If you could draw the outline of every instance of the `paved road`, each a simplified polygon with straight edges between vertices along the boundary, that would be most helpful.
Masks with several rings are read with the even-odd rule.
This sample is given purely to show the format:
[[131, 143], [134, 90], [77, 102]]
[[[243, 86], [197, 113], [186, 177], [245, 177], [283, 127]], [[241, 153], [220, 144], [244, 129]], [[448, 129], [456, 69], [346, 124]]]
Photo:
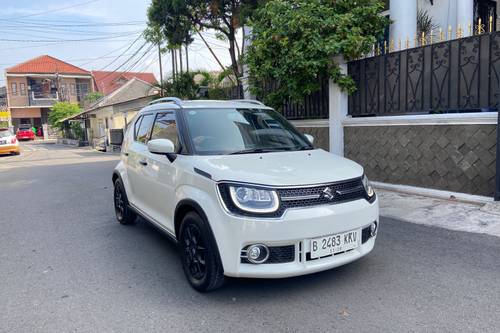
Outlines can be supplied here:
[[301, 332], [308, 331], [417, 332], [498, 332], [500, 325], [500, 239], [490, 236], [456, 232], [384, 219], [378, 243], [374, 251], [362, 260], [337, 269], [313, 275], [283, 280], [233, 280], [223, 289], [207, 294], [199, 294], [191, 289], [185, 280], [173, 245], [144, 221], [127, 228], [116, 223], [113, 217], [111, 171], [116, 161], [116, 156], [54, 146], [29, 146], [25, 156], [0, 159], [0, 332], [125, 332], [158, 331], [167, 332], [272, 331]]

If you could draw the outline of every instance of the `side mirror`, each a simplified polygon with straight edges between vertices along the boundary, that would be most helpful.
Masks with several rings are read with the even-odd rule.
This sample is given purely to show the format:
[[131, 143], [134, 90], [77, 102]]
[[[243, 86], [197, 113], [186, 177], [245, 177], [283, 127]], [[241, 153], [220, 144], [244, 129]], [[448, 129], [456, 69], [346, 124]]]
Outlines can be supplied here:
[[312, 135], [308, 134], [304, 134], [304, 135], [308, 140], [311, 144], [314, 144], [314, 137]]
[[147, 145], [149, 152], [156, 154], [162, 154], [166, 155], [175, 153], [175, 148], [174, 144], [171, 140], [165, 139], [153, 139], [155, 140], [150, 140]]

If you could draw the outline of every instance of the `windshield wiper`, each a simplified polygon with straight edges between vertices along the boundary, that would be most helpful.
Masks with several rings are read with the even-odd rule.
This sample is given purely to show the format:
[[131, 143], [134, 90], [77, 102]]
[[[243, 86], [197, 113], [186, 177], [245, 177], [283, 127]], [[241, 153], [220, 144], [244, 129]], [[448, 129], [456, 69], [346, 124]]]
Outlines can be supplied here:
[[273, 152], [282, 151], [285, 149], [273, 148], [274, 149], [266, 148], [253, 148], [249, 149], [246, 149], [233, 152], [229, 153], [228, 155], [246, 154], [259, 153], [268, 153]]

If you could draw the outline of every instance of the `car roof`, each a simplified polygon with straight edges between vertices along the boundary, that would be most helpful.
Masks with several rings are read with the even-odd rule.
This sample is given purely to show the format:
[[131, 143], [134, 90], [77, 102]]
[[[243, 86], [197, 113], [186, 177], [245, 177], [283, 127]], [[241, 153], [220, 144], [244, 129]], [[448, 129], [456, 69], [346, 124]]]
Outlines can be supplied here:
[[141, 110], [141, 113], [145, 112], [149, 112], [168, 109], [173, 109], [177, 110], [188, 109], [190, 110], [195, 109], [232, 109], [236, 108], [249, 109], [264, 109], [271, 110], [273, 109], [257, 101], [245, 100], [231, 100], [227, 101], [215, 100], [182, 100], [176, 99], [176, 101], [172, 101], [158, 102], [153, 101], [154, 104], [148, 106]]

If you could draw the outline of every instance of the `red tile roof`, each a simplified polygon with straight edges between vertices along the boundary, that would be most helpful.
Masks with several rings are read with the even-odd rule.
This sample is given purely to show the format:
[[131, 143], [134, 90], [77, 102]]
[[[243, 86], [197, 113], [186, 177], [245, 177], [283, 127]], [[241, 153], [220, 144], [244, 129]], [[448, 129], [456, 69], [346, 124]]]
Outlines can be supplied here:
[[98, 71], [92, 71], [93, 76], [96, 90], [97, 90], [105, 95], [107, 95], [111, 93], [122, 86], [127, 82], [134, 78], [144, 81], [153, 85], [158, 83], [153, 73], [139, 72], [120, 72]]
[[31, 73], [52, 74], [56, 73], [63, 74], [71, 74], [86, 75], [90, 75], [90, 72], [65, 62], [47, 55], [43, 55], [27, 61], [6, 69], [7, 73], [16, 73], [25, 74]]

